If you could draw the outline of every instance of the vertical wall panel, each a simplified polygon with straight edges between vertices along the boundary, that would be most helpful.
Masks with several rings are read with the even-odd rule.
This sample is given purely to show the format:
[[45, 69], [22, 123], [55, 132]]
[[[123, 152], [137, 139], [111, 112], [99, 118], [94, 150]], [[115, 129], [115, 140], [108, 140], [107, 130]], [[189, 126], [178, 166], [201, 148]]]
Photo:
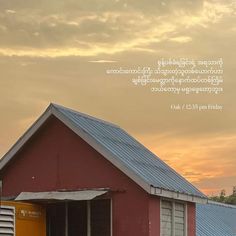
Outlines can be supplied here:
[[173, 225], [172, 217], [173, 213], [172, 212], [172, 202], [168, 201], [162, 201], [161, 204], [161, 236], [172, 236], [172, 223]]
[[195, 203], [188, 203], [187, 206], [187, 214], [188, 230], [188, 236], [196, 236], [196, 207]]
[[174, 206], [174, 219], [175, 225], [174, 223], [175, 229], [175, 236], [185, 236], [185, 205], [180, 203], [175, 203]]
[[154, 196], [150, 195], [149, 202], [149, 236], [159, 236], [160, 234], [160, 223], [160, 198], [158, 196]]

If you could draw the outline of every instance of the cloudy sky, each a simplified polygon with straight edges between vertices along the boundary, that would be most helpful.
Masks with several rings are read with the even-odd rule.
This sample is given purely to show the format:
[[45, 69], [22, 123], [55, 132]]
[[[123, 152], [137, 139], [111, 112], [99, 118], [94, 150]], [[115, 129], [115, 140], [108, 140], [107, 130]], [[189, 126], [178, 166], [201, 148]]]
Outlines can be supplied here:
[[[50, 102], [58, 103], [118, 124], [125, 129], [199, 188], [209, 195], [217, 193], [222, 189], [226, 189], [229, 195], [236, 182], [236, 113], [235, 72], [236, 30], [236, 2], [232, 0], [171, 0], [167, 1], [155, 0], [48, 0], [0, 0], [0, 106], [1, 112], [0, 121], [0, 157], [4, 154], [17, 139], [47, 107]], [[214, 60], [222, 57], [224, 64], [224, 92], [219, 95], [176, 95], [150, 92], [145, 86], [135, 86], [131, 81], [131, 77], [106, 74], [106, 69], [124, 67], [128, 68], [149, 66], [153, 67], [160, 58], [188, 58], [198, 60]], [[169, 108], [172, 103], [211, 104], [219, 104], [223, 106], [223, 111], [174, 111]]]

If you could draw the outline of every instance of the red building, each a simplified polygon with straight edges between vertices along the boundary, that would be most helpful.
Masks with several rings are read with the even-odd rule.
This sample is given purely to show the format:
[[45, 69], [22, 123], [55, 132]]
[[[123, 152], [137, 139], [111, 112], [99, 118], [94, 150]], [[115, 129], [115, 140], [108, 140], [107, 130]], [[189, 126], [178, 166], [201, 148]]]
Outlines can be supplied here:
[[45, 206], [47, 211], [47, 236], [54, 236], [136, 236], [195, 236], [195, 204], [206, 202], [206, 196], [131, 136], [118, 126], [58, 105], [51, 104], [43, 114], [6, 154], [0, 162], [1, 178], [3, 184], [2, 197], [6, 200], [18, 200], [32, 202], [37, 202]]

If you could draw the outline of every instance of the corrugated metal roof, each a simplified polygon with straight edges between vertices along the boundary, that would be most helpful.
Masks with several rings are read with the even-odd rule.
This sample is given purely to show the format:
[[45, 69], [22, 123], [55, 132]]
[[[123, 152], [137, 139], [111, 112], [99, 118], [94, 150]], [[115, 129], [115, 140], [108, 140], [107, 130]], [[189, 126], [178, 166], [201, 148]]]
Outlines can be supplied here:
[[56, 200], [60, 201], [69, 200], [75, 201], [86, 200], [91, 200], [108, 192], [106, 191], [108, 190], [81, 190], [79, 191], [60, 191], [40, 192], [22, 192], [19, 194], [15, 200], [17, 201], [36, 200]]
[[198, 236], [235, 236], [236, 234], [236, 207], [224, 204], [219, 204], [214, 202], [210, 202], [207, 204], [197, 204], [196, 207], [196, 229], [197, 233], [195, 234]]
[[52, 104], [57, 110], [65, 115], [73, 124], [81, 129], [86, 133], [93, 138], [109, 152], [113, 154], [121, 164], [128, 168], [145, 182], [154, 187], [195, 196], [202, 198], [206, 198], [206, 196], [184, 178], [171, 168], [165, 163], [121, 128], [108, 122], [95, 118], [73, 110], [58, 105]]

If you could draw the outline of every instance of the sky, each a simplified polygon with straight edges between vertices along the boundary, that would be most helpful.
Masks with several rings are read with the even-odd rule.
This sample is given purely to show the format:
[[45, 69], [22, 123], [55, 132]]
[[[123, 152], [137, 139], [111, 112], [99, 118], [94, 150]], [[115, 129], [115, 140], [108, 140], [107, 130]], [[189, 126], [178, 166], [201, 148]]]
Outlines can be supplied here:
[[[49, 0], [0, 0], [0, 111], [0, 156], [2, 157], [15, 142], [43, 112], [51, 102], [63, 105], [117, 124], [127, 131], [201, 190], [208, 195], [217, 194], [224, 188], [229, 195], [236, 184], [236, 117], [235, 68], [236, 36], [236, 2], [225, 0], [171, 0], [167, 1], [153, 0]], [[219, 94], [181, 95], [150, 92], [149, 86], [136, 86], [132, 81], [133, 75], [111, 75], [106, 73], [108, 69], [120, 68], [155, 67], [161, 58], [186, 58], [196, 60], [217, 60], [222, 57], [224, 64], [224, 76], [223, 93]], [[195, 110], [174, 110], [170, 108], [171, 104], [219, 104], [223, 106], [223, 110], [207, 110], [202, 112]]]

